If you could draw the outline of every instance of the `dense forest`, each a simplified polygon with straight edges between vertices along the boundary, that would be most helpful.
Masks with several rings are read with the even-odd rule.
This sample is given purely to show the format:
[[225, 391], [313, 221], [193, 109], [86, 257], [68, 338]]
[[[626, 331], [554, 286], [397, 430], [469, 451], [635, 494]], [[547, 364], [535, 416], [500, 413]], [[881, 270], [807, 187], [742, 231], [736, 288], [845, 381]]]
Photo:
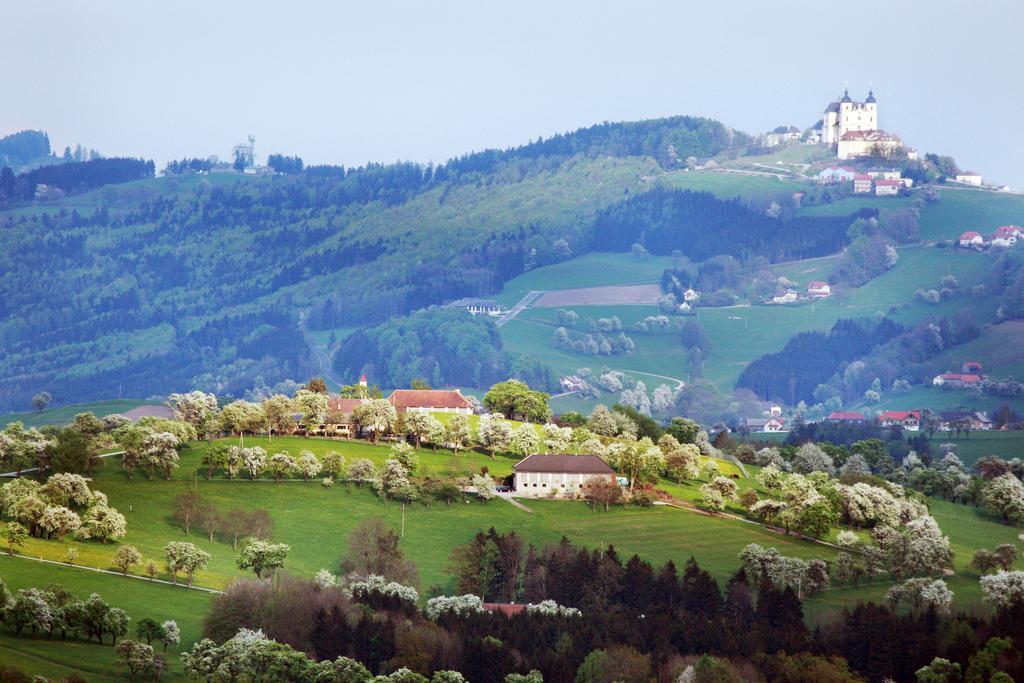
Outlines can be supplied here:
[[558, 383], [547, 368], [535, 361], [505, 352], [493, 322], [487, 318], [467, 316], [463, 310], [431, 308], [405, 317], [395, 318], [378, 326], [356, 332], [345, 339], [336, 353], [334, 368], [344, 380], [353, 382], [363, 372], [385, 387], [409, 387], [413, 379], [423, 379], [435, 386], [454, 385], [482, 387], [510, 378], [522, 379], [535, 388], [552, 389]]
[[50, 141], [48, 135], [44, 131], [26, 130], [0, 138], [0, 168], [7, 166], [16, 168], [33, 160], [50, 155], [51, 151]]
[[590, 243], [593, 249], [601, 251], [628, 251], [634, 243], [642, 245], [651, 254], [666, 255], [677, 251], [696, 261], [723, 254], [742, 258], [754, 255], [764, 256], [773, 262], [819, 256], [838, 252], [847, 242], [847, 231], [854, 216], [774, 217], [753, 210], [739, 200], [721, 200], [708, 193], [657, 188], [607, 208], [599, 214], [594, 224]]
[[878, 319], [839, 319], [828, 333], [814, 331], [801, 333], [790, 339], [781, 351], [763, 356], [747, 366], [737, 381], [737, 387], [750, 389], [763, 399], [780, 399], [794, 406], [800, 401], [815, 402], [814, 392], [818, 385], [828, 381], [844, 362], [853, 360], [866, 354], [877, 345], [883, 344], [901, 333], [904, 328], [886, 318]]
[[109, 158], [42, 166], [26, 173], [16, 176], [5, 166], [0, 174], [0, 203], [30, 200], [36, 195], [38, 186], [43, 185], [50, 189], [55, 189], [68, 194], [76, 194], [107, 185], [122, 183], [154, 177], [154, 162], [140, 159], [120, 158]]

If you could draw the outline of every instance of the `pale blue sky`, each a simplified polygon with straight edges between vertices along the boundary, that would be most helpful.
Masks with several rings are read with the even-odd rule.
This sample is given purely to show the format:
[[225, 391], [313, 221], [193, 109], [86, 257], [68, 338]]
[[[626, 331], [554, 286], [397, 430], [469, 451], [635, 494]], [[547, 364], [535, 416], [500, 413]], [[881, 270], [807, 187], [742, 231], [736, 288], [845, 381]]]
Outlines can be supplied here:
[[435, 160], [486, 147], [505, 146], [606, 120], [630, 120], [678, 114], [703, 114], [752, 133], [782, 124], [811, 125], [848, 80], [853, 96], [861, 98], [872, 81], [879, 101], [881, 124], [921, 150], [953, 154], [963, 166], [1018, 188], [1024, 187], [1020, 127], [1024, 101], [1019, 33], [1024, 23], [1024, 3], [1014, 0], [861, 1], [855, 12], [825, 1], [579, 2], [241, 2], [35, 1], [5, 0], [0, 7], [0, 43], [5, 49], [5, 68], [0, 69], [0, 135], [26, 128], [45, 128], [57, 148], [80, 141], [107, 154], [141, 155], [162, 162], [182, 156], [230, 155], [231, 146], [251, 133], [257, 137], [257, 156], [278, 152], [301, 155], [308, 163]]

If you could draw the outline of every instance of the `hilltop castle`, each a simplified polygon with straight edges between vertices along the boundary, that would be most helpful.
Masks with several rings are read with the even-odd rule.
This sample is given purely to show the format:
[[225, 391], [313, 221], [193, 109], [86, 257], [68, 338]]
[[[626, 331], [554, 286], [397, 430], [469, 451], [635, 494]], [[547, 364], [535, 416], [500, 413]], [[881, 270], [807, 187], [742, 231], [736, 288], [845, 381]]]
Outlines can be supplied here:
[[868, 97], [862, 102], [854, 102], [846, 89], [842, 98], [829, 104], [825, 110], [822, 119], [815, 127], [814, 135], [822, 144], [835, 145], [838, 159], [846, 159], [873, 154], [880, 152], [884, 155], [902, 147], [902, 142], [898, 136], [878, 129], [878, 104], [873, 92], [869, 90]]

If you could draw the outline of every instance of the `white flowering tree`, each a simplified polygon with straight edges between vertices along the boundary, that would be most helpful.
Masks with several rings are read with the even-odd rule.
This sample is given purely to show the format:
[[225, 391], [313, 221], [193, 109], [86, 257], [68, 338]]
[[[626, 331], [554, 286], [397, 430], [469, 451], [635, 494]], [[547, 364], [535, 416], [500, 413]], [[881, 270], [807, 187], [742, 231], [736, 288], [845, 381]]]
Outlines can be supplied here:
[[168, 402], [174, 414], [175, 419], [181, 420], [191, 425], [200, 439], [206, 439], [210, 434], [214, 426], [218, 413], [217, 399], [215, 395], [199, 391], [195, 391], [184, 394], [171, 394], [168, 398]]
[[980, 583], [984, 600], [998, 609], [1002, 609], [1024, 601], [1024, 571], [999, 571], [994, 574], [985, 575], [980, 578]]
[[353, 412], [353, 416], [361, 428], [370, 431], [372, 441], [376, 442], [379, 436], [390, 431], [397, 420], [397, 413], [393, 405], [385, 399], [372, 399], [357, 406]]
[[310, 451], [306, 450], [301, 452], [295, 462], [294, 469], [305, 479], [311, 479], [319, 475], [323, 468], [322, 464], [315, 454]]
[[533, 425], [525, 422], [513, 431], [510, 450], [516, 454], [524, 456], [537, 453], [539, 451], [540, 439]]
[[483, 601], [479, 596], [466, 594], [459, 596], [441, 596], [429, 599], [424, 609], [424, 614], [427, 618], [435, 621], [442, 616], [447, 615], [463, 616], [487, 611], [482, 607]]
[[295, 470], [296, 463], [287, 451], [282, 451], [270, 456], [267, 468], [271, 473], [276, 481], [280, 482], [281, 479]]
[[302, 416], [302, 424], [308, 429], [316, 429], [322, 427], [326, 422], [329, 410], [327, 394], [301, 389], [295, 395], [294, 402]]
[[546, 448], [549, 453], [564, 453], [569, 450], [569, 446], [573, 435], [573, 430], [569, 427], [561, 427], [552, 423], [546, 423], [542, 428], [543, 441]]
[[478, 429], [478, 437], [481, 444], [491, 452], [492, 458], [497, 451], [504, 451], [508, 449], [512, 439], [512, 428], [509, 422], [503, 419], [500, 415], [488, 414], [480, 417]]
[[1007, 473], [993, 479], [984, 490], [983, 501], [985, 507], [997, 514], [1001, 515], [1004, 521], [1018, 523], [1024, 520], [1024, 485], [1011, 473]]
[[456, 453], [472, 439], [472, 432], [468, 418], [464, 415], [458, 414], [453, 416], [445, 426], [444, 433], [444, 439], [453, 449]]
[[477, 494], [483, 501], [487, 501], [493, 499], [496, 495], [495, 483], [488, 473], [487, 474], [474, 475], [471, 481], [474, 488]]
[[242, 464], [249, 474], [251, 479], [255, 479], [262, 472], [267, 468], [267, 453], [263, 448], [259, 447], [240, 448]]
[[808, 474], [812, 472], [823, 472], [830, 475], [835, 474], [835, 468], [832, 458], [821, 447], [814, 443], [809, 442], [800, 446], [797, 450], [793, 458], [792, 466], [794, 471], [804, 474]]

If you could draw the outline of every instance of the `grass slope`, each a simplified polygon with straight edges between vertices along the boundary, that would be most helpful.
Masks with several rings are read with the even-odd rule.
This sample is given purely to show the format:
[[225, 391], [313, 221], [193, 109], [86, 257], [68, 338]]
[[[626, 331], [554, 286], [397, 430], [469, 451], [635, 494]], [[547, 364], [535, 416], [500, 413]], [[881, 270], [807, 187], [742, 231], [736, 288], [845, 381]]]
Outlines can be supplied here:
[[93, 412], [98, 418], [115, 413], [123, 413], [140, 406], [153, 404], [153, 402], [139, 399], [117, 399], [69, 405], [37, 412], [15, 413], [0, 415], [0, 425], [5, 425], [15, 421], [21, 421], [27, 426], [33, 426], [37, 427], [50, 424], [64, 425], [71, 422], [77, 414], [85, 412]]
[[[772, 533], [757, 525], [669, 508], [615, 508], [610, 513], [593, 512], [584, 503], [540, 500], [525, 501], [535, 512], [527, 513], [501, 501], [406, 506], [386, 505], [368, 489], [339, 484], [328, 490], [315, 481], [227, 480], [219, 478], [209, 482], [195, 475], [203, 451], [209, 444], [192, 444], [182, 453], [182, 465], [171, 481], [128, 480], [113, 464], [97, 475], [95, 485], [128, 517], [129, 533], [124, 542], [136, 545], [146, 558], [159, 558], [166, 542], [187, 539], [213, 555], [210, 566], [195, 577], [198, 585], [220, 588], [240, 574], [231, 545], [218, 539], [212, 542], [195, 530], [187, 538], [171, 517], [171, 500], [191, 485], [224, 510], [236, 507], [266, 507], [276, 520], [275, 540], [291, 545], [287, 568], [298, 575], [312, 576], [320, 568], [337, 569], [349, 533], [362, 519], [379, 516], [398, 529], [404, 528], [403, 550], [419, 566], [421, 592], [435, 585], [445, 592], [454, 589], [447, 568], [452, 548], [465, 543], [476, 531], [493, 526], [500, 531], [514, 530], [532, 544], [557, 543], [564, 535], [574, 542], [596, 548], [613, 544], [624, 558], [635, 553], [657, 565], [671, 559], [680, 564], [693, 556], [722, 583], [738, 568], [737, 553], [750, 542], [776, 547], [786, 556], [834, 558], [832, 549]], [[59, 582], [80, 596], [95, 591], [128, 610], [136, 621], [143, 616], [177, 619], [182, 627], [185, 647], [198, 637], [201, 619], [210, 598], [206, 594], [62, 566], [38, 564], [22, 559], [0, 558], [0, 573], [12, 588]], [[963, 569], [976, 549], [1014, 540], [1017, 531], [968, 508], [938, 501], [933, 506], [937, 518], [955, 545], [958, 573], [949, 581], [965, 606], [978, 605], [977, 577]], [[0, 661], [15, 661], [52, 676], [65, 675], [71, 669], [93, 673], [98, 681], [111, 678], [112, 650], [93, 645], [66, 646], [42, 639], [17, 639], [0, 629]], [[486, 466], [497, 475], [510, 471], [515, 458], [421, 450], [421, 471], [428, 473], [469, 472]], [[259, 439], [246, 439], [247, 444], [266, 445], [271, 452], [285, 448], [294, 455], [305, 448], [322, 455], [333, 448], [343, 452], [349, 461], [365, 456], [381, 464], [390, 449], [365, 443], [278, 437], [272, 447]], [[24, 549], [25, 555], [61, 558], [68, 545], [80, 547], [79, 565], [107, 567], [116, 544], [31, 540]], [[833, 589], [806, 601], [807, 614], [813, 619], [831, 609], [882, 596], [889, 584], [883, 583]], [[696, 485], [658, 484], [682, 499], [697, 499]], [[740, 480], [741, 489], [756, 486], [754, 480]]]

